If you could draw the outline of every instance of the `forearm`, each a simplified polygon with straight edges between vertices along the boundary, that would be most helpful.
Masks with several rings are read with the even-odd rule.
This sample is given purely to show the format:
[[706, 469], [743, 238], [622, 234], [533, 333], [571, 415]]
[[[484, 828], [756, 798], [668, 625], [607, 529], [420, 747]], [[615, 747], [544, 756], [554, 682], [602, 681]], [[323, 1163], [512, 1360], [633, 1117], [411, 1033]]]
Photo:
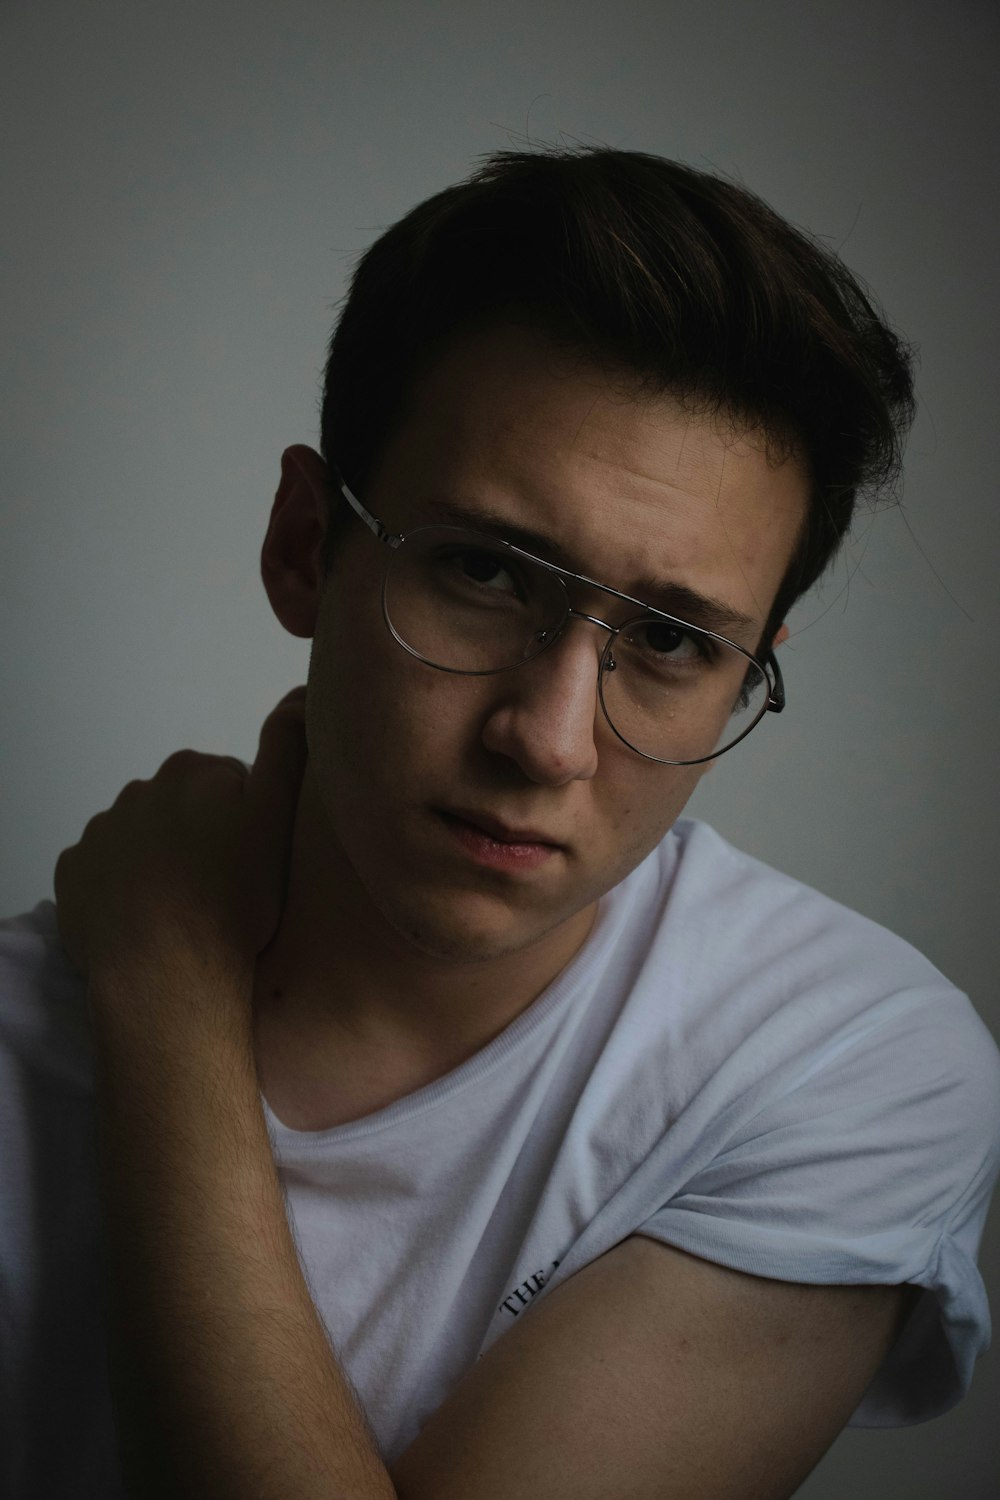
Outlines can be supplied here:
[[138, 1024], [120, 1018], [143, 1015], [142, 979], [119, 977], [92, 982], [91, 999], [98, 1073], [98, 1129], [107, 1245], [114, 1384], [127, 1486], [136, 1497], [208, 1497], [218, 1500], [386, 1500], [396, 1494], [356, 1402], [337, 1364], [301, 1273], [261, 1111], [250, 1031], [208, 1021], [225, 1010], [206, 996], [204, 1028], [186, 1027], [171, 1045], [142, 1036]]

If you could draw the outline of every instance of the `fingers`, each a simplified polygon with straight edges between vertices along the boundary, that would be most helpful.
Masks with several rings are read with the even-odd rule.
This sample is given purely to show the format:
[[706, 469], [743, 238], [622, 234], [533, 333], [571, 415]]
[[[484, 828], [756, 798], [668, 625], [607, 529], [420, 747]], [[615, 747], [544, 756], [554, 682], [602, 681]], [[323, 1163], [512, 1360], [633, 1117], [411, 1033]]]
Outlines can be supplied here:
[[230, 765], [242, 776], [247, 776], [251, 769], [250, 765], [236, 757], [230, 756], [225, 756], [220, 758], [226, 763]]
[[293, 820], [307, 757], [304, 715], [306, 688], [302, 685], [285, 696], [266, 718], [262, 727], [256, 760], [250, 769], [245, 788], [245, 795], [258, 802], [260, 811], [272, 818], [275, 832], [288, 826]]
[[285, 695], [267, 717], [262, 726], [258, 750], [257, 763], [264, 757], [265, 763], [279, 770], [283, 764], [287, 771], [296, 767], [304, 750], [304, 717], [306, 690], [304, 684]]
[[300, 703], [304, 704], [307, 691], [307, 686], [303, 684], [293, 689], [280, 700], [275, 711], [277, 711], [287, 704], [296, 704]]

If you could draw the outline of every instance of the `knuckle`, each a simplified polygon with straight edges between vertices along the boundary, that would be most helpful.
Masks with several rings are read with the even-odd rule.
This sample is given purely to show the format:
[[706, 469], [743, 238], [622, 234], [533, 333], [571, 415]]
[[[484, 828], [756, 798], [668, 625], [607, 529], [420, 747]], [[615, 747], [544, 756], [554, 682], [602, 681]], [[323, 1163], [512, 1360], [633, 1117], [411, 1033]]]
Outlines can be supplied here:
[[202, 754], [191, 749], [186, 748], [175, 751], [165, 759], [160, 768], [161, 771], [178, 771], [190, 769], [205, 759]]

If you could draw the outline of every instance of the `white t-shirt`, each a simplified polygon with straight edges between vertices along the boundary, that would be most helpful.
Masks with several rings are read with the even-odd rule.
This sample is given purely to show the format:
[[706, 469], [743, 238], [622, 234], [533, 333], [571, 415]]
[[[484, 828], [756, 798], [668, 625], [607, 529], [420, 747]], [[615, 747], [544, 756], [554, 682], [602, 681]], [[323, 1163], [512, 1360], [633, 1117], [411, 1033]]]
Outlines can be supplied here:
[[[304, 1272], [337, 1352], [391, 1464], [465, 1371], [539, 1296], [634, 1232], [753, 1275], [809, 1283], [913, 1283], [927, 1290], [851, 1420], [854, 1426], [899, 1426], [940, 1414], [960, 1399], [989, 1340], [989, 1312], [975, 1257], [1000, 1159], [1000, 1054], [968, 1000], [911, 946], [879, 926], [732, 848], [705, 824], [683, 819], [645, 861], [603, 899], [590, 938], [555, 982], [490, 1045], [438, 1081], [363, 1119], [314, 1134], [287, 1129], [264, 1104]], [[59, 947], [53, 903], [43, 901], [29, 914], [0, 923], [0, 1409], [0, 1489], [7, 1496], [112, 1500], [121, 1493], [114, 1452], [101, 1309], [91, 1056], [82, 983]]]

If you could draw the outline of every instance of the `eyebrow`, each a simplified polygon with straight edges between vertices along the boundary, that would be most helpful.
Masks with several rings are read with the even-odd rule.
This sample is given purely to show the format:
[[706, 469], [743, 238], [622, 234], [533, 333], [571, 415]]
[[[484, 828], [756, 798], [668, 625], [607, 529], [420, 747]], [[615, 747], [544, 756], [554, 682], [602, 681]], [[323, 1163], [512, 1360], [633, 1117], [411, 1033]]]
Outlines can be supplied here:
[[[619, 591], [683, 620], [720, 634], [759, 633], [760, 625], [755, 619], [736, 610], [725, 602], [704, 594], [680, 582], [651, 575], [645, 575], [636, 579], [632, 587]], [[504, 540], [574, 573], [589, 577], [570, 554], [552, 536], [515, 524], [499, 512], [435, 497], [425, 500], [420, 508], [436, 518], [457, 523]]]

